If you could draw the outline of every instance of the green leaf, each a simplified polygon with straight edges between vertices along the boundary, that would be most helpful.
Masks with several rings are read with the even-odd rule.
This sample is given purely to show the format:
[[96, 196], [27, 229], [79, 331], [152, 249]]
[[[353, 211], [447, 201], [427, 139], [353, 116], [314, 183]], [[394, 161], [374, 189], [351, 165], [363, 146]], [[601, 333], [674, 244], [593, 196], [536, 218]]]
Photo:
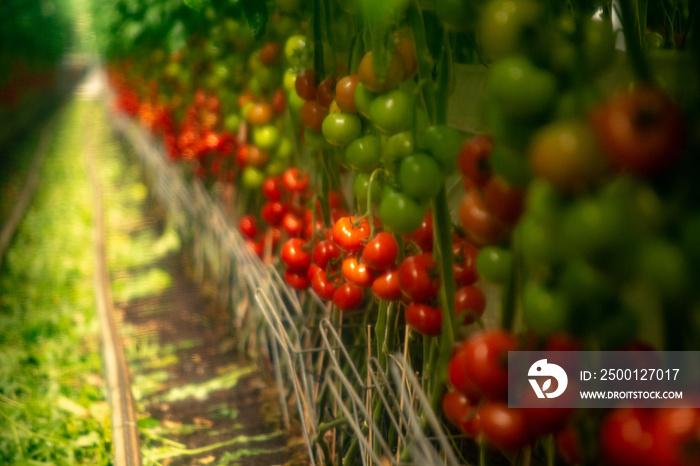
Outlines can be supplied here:
[[190, 8], [196, 11], [201, 11], [209, 2], [209, 0], [184, 0], [184, 3]]
[[242, 8], [243, 15], [248, 25], [256, 40], [260, 39], [265, 32], [268, 18], [268, 12], [266, 2], [259, 0], [241, 0], [240, 4]]
[[173, 25], [167, 36], [167, 42], [168, 48], [171, 53], [179, 50], [185, 47], [187, 42], [187, 35], [185, 29], [184, 23], [179, 20]]

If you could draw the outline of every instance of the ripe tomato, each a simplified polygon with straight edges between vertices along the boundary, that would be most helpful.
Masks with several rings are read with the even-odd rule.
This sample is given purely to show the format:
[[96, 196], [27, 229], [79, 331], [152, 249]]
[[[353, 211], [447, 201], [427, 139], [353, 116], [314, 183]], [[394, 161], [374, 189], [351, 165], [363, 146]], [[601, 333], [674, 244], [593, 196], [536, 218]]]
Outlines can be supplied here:
[[452, 248], [454, 257], [453, 271], [456, 284], [460, 287], [471, 285], [477, 280], [478, 276], [476, 268], [476, 264], [479, 251], [474, 245], [464, 238], [457, 238], [453, 240]]
[[508, 379], [507, 368], [507, 352], [516, 350], [517, 346], [516, 338], [511, 334], [502, 330], [491, 330], [474, 335], [461, 346], [453, 359], [457, 359], [455, 367], [451, 367], [451, 371], [463, 371], [467, 379], [480, 391], [482, 395], [490, 399], [503, 399], [507, 394]]
[[366, 288], [371, 286], [374, 280], [374, 277], [371, 271], [366, 264], [358, 262], [357, 258], [350, 256], [351, 257], [346, 257], [342, 264], [342, 274], [346, 281], [358, 286], [362, 288]]
[[433, 258], [432, 253], [422, 253], [405, 258], [399, 267], [398, 271], [399, 275], [399, 283], [403, 294], [414, 303], [426, 303], [432, 300], [436, 297], [440, 285], [437, 266]]
[[436, 336], [440, 334], [442, 329], [443, 314], [441, 309], [437, 309], [427, 305], [415, 303], [406, 307], [405, 312], [406, 323], [413, 329], [426, 336]]
[[312, 256], [313, 262], [319, 267], [325, 271], [327, 268], [330, 261], [332, 267], [333, 265], [332, 260], [337, 259], [341, 256], [341, 250], [334, 241], [327, 239], [318, 242], [314, 248]]
[[649, 466], [653, 465], [651, 454], [653, 450], [654, 440], [651, 431], [652, 415], [646, 409], [620, 408], [610, 412], [603, 422], [600, 429], [600, 437], [602, 456], [608, 464], [616, 466]]
[[333, 304], [344, 312], [355, 310], [361, 306], [364, 298], [364, 294], [363, 289], [351, 283], [346, 282], [338, 287], [333, 294]]
[[319, 104], [325, 108], [330, 108], [331, 103], [334, 99], [334, 94], [335, 80], [333, 77], [329, 77], [320, 82], [316, 90], [316, 100]]
[[621, 170], [643, 175], [654, 175], [672, 167], [683, 155], [687, 140], [684, 117], [681, 109], [658, 88], [648, 85], [641, 85], [626, 93], [614, 97], [592, 111], [591, 121], [599, 142], [613, 165]]
[[651, 463], [659, 465], [674, 466], [688, 466], [700, 464], [700, 453], [698, 449], [698, 439], [697, 434], [700, 427], [700, 410], [695, 408], [679, 407], [670, 407], [657, 411], [651, 430], [654, 441], [651, 457]]
[[301, 236], [304, 228], [304, 222], [297, 216], [291, 212], [287, 212], [282, 219], [281, 225], [289, 237], [296, 237]]
[[502, 239], [508, 233], [508, 227], [496, 219], [486, 207], [483, 199], [480, 193], [474, 189], [467, 191], [460, 204], [459, 209], [459, 214], [462, 225], [472, 239], [479, 244], [492, 244]]
[[529, 443], [530, 437], [524, 415], [521, 410], [509, 408], [506, 403], [497, 401], [484, 404], [480, 409], [480, 422], [482, 431], [486, 441], [500, 448], [510, 450], [517, 450]]
[[334, 281], [329, 281], [327, 277], [327, 272], [324, 270], [319, 270], [313, 277], [311, 280], [311, 285], [313, 290], [319, 297], [325, 300], [332, 300], [336, 290], [340, 285], [340, 277], [337, 277]]
[[263, 194], [268, 200], [273, 201], [277, 201], [281, 199], [282, 195], [282, 185], [281, 178], [277, 177], [269, 177], [264, 180], [262, 186], [262, 190]]
[[367, 244], [363, 249], [362, 258], [365, 264], [375, 270], [382, 271], [394, 266], [399, 252], [399, 246], [394, 236], [385, 232], [380, 232], [371, 240]]
[[253, 239], [258, 233], [258, 228], [256, 224], [256, 219], [251, 215], [245, 215], [240, 219], [239, 224], [239, 229], [243, 235], [247, 238]]
[[476, 321], [484, 312], [486, 305], [486, 300], [482, 290], [474, 286], [465, 286], [455, 291], [455, 310], [458, 320], [462, 320], [462, 325], [468, 325]]
[[370, 237], [370, 226], [369, 221], [365, 218], [359, 221], [353, 216], [349, 217], [344, 217], [338, 220], [332, 227], [332, 236], [334, 241], [343, 249], [348, 252], [360, 252]]
[[315, 71], [310, 69], [303, 69], [297, 76], [295, 82], [295, 89], [297, 94], [306, 101], [310, 101], [314, 100], [316, 96]]
[[400, 82], [404, 79], [404, 65], [402, 57], [398, 54], [393, 55], [389, 66], [386, 72], [384, 79], [379, 79], [376, 73], [373, 62], [373, 55], [370, 50], [362, 59], [358, 68], [358, 77], [360, 82], [369, 90], [376, 93], [382, 93], [397, 87]]
[[261, 214], [263, 218], [269, 225], [274, 226], [279, 226], [284, 216], [288, 210], [288, 206], [278, 201], [271, 201], [262, 205]]
[[335, 99], [341, 111], [348, 113], [357, 113], [358, 109], [355, 103], [355, 91], [356, 87], [359, 82], [359, 77], [356, 75], [348, 75], [339, 80], [335, 88]]
[[272, 119], [274, 111], [272, 107], [269, 103], [263, 102], [258, 103], [254, 103], [249, 109], [246, 114], [247, 121], [254, 125], [264, 125], [269, 124]]
[[394, 268], [384, 272], [384, 273], [374, 280], [372, 287], [372, 292], [380, 299], [390, 301], [398, 300], [402, 297], [399, 281], [398, 270]]
[[508, 183], [499, 176], [492, 176], [485, 184], [483, 188], [483, 198], [485, 207], [493, 216], [497, 220], [506, 225], [512, 226], [516, 224], [523, 212], [524, 206], [525, 191]]
[[310, 284], [310, 281], [305, 271], [298, 272], [287, 269], [284, 273], [285, 282], [295, 289], [300, 290], [304, 290], [308, 288]]
[[449, 390], [443, 395], [442, 404], [443, 413], [449, 422], [454, 426], [459, 428], [461, 425], [462, 419], [469, 413], [470, 405], [468, 398], [463, 393], [453, 390]]
[[309, 100], [302, 105], [301, 112], [301, 118], [303, 122], [308, 128], [317, 132], [321, 132], [322, 130], [324, 120], [328, 114], [328, 109], [323, 107], [316, 100]]
[[406, 236], [415, 243], [420, 248], [422, 252], [433, 252], [433, 228], [432, 213], [431, 211], [427, 211], [423, 220], [419, 227], [414, 231]]
[[299, 272], [305, 272], [311, 264], [311, 257], [309, 253], [305, 251], [306, 242], [300, 238], [291, 238], [282, 246], [281, 255], [282, 261], [287, 265], [289, 270]]
[[259, 257], [262, 257], [264, 252], [264, 245], [262, 241], [255, 241], [251, 239], [246, 239], [246, 244], [253, 252], [255, 254]]
[[285, 91], [282, 89], [277, 89], [273, 94], [272, 99], [272, 103], [273, 109], [276, 115], [281, 115], [286, 108], [287, 104], [287, 97]]
[[287, 190], [294, 193], [301, 193], [307, 190], [309, 186], [310, 180], [309, 174], [302, 170], [295, 167], [291, 167], [285, 171], [282, 176], [282, 183]]
[[[264, 166], [269, 160], [269, 155], [266, 151], [255, 145], [249, 145], [247, 153], [247, 162], [250, 166], [259, 168]], [[264, 178], [262, 182], [264, 183]]]
[[477, 135], [465, 141], [460, 150], [458, 157], [458, 162], [460, 170], [463, 176], [472, 183], [477, 186], [483, 186], [491, 176], [492, 172], [489, 160], [493, 147], [493, 141], [491, 137], [486, 135]]
[[264, 66], [269, 66], [279, 61], [280, 55], [280, 44], [276, 42], [269, 42], [263, 46], [260, 50], [260, 61]]

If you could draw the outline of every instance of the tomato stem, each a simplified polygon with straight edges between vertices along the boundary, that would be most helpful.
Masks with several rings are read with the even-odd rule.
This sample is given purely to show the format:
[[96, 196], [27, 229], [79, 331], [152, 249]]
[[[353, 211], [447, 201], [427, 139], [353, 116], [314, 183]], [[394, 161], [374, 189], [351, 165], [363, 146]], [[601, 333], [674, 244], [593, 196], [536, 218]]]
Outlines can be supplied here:
[[619, 5], [619, 12], [621, 19], [627, 52], [633, 68], [638, 79], [644, 82], [653, 82], [652, 74], [647, 60], [642, 47], [642, 33], [639, 22], [639, 18], [637, 8], [639, 2], [631, 0], [623, 0], [613, 6], [616, 10]]

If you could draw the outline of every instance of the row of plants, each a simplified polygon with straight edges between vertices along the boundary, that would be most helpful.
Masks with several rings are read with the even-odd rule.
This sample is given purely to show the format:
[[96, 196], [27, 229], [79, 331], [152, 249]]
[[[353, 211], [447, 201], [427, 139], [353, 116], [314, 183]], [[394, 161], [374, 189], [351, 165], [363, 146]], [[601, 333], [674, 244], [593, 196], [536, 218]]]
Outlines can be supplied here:
[[[103, 39], [118, 110], [129, 113], [161, 137], [169, 157], [217, 193], [236, 191], [231, 213], [250, 248], [281, 271], [287, 284], [303, 297], [311, 293], [328, 303], [331, 315], [362, 330], [344, 332], [348, 346], [367, 348], [369, 337], [384, 368], [391, 353], [404, 350], [464, 459], [477, 447], [482, 463], [502, 457], [514, 463], [562, 461], [571, 464], [694, 464], [700, 424], [699, 412], [686, 408], [642, 410], [627, 407], [583, 413], [572, 409], [516, 409], [508, 407], [505, 356], [512, 350], [697, 350], [698, 266], [700, 253], [697, 175], [698, 76], [698, 12], [686, 1], [610, 2], [540, 2], [535, 0], [338, 2], [328, 0], [257, 2], [135, 2], [114, 0], [110, 14], [102, 12], [106, 34]], [[476, 127], [458, 129], [448, 124], [448, 110], [466, 104], [449, 98], [462, 83], [455, 69], [477, 70], [484, 86], [469, 91], [479, 107]], [[339, 430], [334, 452], [323, 454], [353, 464], [358, 440]], [[484, 312], [496, 314], [497, 326], [484, 326]], [[378, 420], [386, 431], [374, 434], [392, 438], [391, 423]], [[372, 412], [382, 411], [377, 397]]]

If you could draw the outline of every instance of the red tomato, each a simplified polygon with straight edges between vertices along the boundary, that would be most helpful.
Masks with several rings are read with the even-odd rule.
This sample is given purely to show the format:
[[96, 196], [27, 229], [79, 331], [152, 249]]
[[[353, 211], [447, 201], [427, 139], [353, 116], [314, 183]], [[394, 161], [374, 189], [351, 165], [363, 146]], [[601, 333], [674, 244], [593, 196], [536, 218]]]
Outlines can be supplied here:
[[362, 258], [365, 264], [375, 270], [382, 271], [394, 266], [399, 252], [398, 244], [394, 236], [389, 233], [384, 232], [380, 232], [363, 248]]
[[297, 272], [287, 269], [284, 273], [284, 278], [287, 283], [292, 287], [298, 290], [304, 290], [308, 288], [310, 284], [310, 281], [307, 276], [306, 271]]
[[322, 240], [317, 243], [314, 249], [312, 258], [314, 263], [323, 270], [326, 270], [330, 261], [334, 259], [338, 259], [341, 255], [341, 250], [333, 240]]
[[263, 195], [270, 201], [276, 201], [280, 200], [283, 194], [282, 189], [283, 185], [280, 177], [268, 177], [263, 181], [262, 188]]
[[332, 235], [333, 239], [340, 247], [349, 252], [358, 252], [363, 249], [364, 245], [370, 239], [370, 224], [366, 217], [359, 221], [353, 216], [350, 217], [344, 217], [338, 220], [332, 227]]
[[453, 268], [455, 283], [460, 287], [470, 285], [477, 281], [478, 275], [476, 265], [476, 261], [479, 250], [465, 238], [453, 239], [453, 247], [454, 261]]
[[480, 410], [480, 414], [481, 428], [485, 438], [488, 442], [500, 448], [510, 450], [516, 450], [525, 446], [530, 440], [528, 431], [524, 416], [521, 410], [510, 408], [503, 402], [489, 402], [482, 406]]
[[264, 252], [264, 244], [260, 241], [255, 241], [251, 239], [247, 239], [246, 242], [247, 246], [259, 257], [263, 257], [262, 256]]
[[305, 100], [310, 101], [314, 99], [316, 95], [315, 74], [314, 70], [308, 69], [303, 69], [297, 76], [295, 82], [295, 89], [298, 95]]
[[432, 253], [422, 253], [405, 258], [398, 269], [399, 277], [399, 283], [403, 294], [414, 303], [425, 303], [431, 301], [436, 297], [440, 285], [438, 276], [437, 266], [433, 258]]
[[499, 176], [492, 176], [486, 183], [483, 188], [483, 199], [485, 207], [493, 216], [497, 220], [507, 225], [515, 225], [523, 212], [524, 206], [525, 191], [520, 188], [514, 187], [509, 184]]
[[269, 225], [274, 226], [279, 226], [284, 216], [288, 210], [288, 206], [278, 201], [271, 201], [266, 203], [262, 205], [261, 213], [263, 218]]
[[600, 430], [600, 436], [602, 455], [607, 463], [614, 466], [644, 466], [653, 464], [651, 454], [654, 444], [654, 439], [651, 432], [651, 411], [642, 409], [622, 408], [611, 411], [602, 424]]
[[433, 252], [433, 228], [432, 213], [431, 211], [427, 211], [424, 219], [418, 229], [406, 236], [416, 243], [423, 252]]
[[443, 412], [450, 423], [461, 430], [466, 435], [471, 438], [477, 437], [481, 430], [480, 411], [478, 407], [471, 404], [468, 398], [461, 392], [450, 390], [443, 396], [442, 403]]
[[516, 338], [511, 334], [502, 330], [491, 330], [472, 336], [459, 350], [459, 359], [454, 371], [464, 371], [464, 376], [486, 397], [490, 399], [504, 399], [507, 394], [508, 379], [507, 372], [507, 351], [514, 351], [517, 347]]
[[398, 273], [397, 269], [390, 269], [375, 279], [372, 285], [372, 292], [380, 299], [390, 301], [398, 300], [402, 297], [399, 283]]
[[273, 93], [272, 100], [272, 104], [275, 114], [279, 115], [283, 113], [286, 108], [287, 104], [287, 99], [285, 91], [282, 89], [278, 89]]
[[344, 283], [336, 289], [333, 295], [333, 301], [334, 305], [343, 311], [350, 311], [358, 309], [362, 304], [364, 297], [363, 289], [351, 283]]
[[308, 173], [296, 167], [286, 169], [282, 176], [282, 183], [287, 190], [294, 193], [303, 193], [309, 186], [310, 182], [310, 178]]
[[260, 50], [260, 61], [263, 65], [267, 66], [271, 65], [275, 63], [279, 60], [280, 44], [276, 42], [269, 42], [263, 46]]
[[459, 214], [462, 226], [475, 241], [480, 244], [492, 244], [499, 241], [506, 235], [508, 228], [496, 219], [486, 207], [482, 198], [478, 191], [469, 189], [460, 203]]
[[442, 328], [443, 314], [441, 309], [437, 309], [427, 305], [414, 303], [406, 307], [405, 312], [406, 321], [409, 326], [423, 335], [428, 336], [435, 336], [440, 335]]
[[459, 167], [464, 177], [476, 186], [482, 186], [488, 181], [492, 174], [492, 172], [489, 160], [493, 147], [493, 142], [490, 136], [478, 135], [466, 141], [460, 149], [459, 158]]
[[342, 111], [348, 113], [357, 113], [358, 109], [355, 103], [354, 95], [356, 86], [359, 82], [359, 79], [357, 75], [350, 75], [344, 77], [338, 81], [335, 89], [336, 95], [336, 102]]
[[256, 219], [251, 215], [245, 215], [240, 219], [239, 224], [239, 229], [243, 235], [247, 238], [252, 239], [258, 234], [258, 229]]
[[346, 257], [342, 264], [342, 274], [346, 281], [352, 283], [357, 286], [362, 288], [366, 288], [371, 286], [374, 280], [374, 278], [369, 268], [363, 263], [358, 262], [355, 257], [349, 256], [351, 257]]
[[626, 93], [613, 97], [593, 111], [591, 115], [591, 122], [601, 145], [614, 165], [621, 170], [643, 175], [653, 175], [672, 167], [683, 155], [687, 140], [684, 117], [681, 109], [656, 87], [649, 85], [640, 85]]
[[313, 277], [311, 280], [311, 285], [314, 291], [321, 298], [325, 300], [332, 300], [336, 290], [340, 285], [340, 280], [339, 276], [336, 280], [330, 281], [327, 278], [327, 274], [325, 270], [319, 270]]
[[304, 225], [303, 221], [291, 212], [287, 212], [282, 219], [281, 225], [289, 237], [296, 237], [301, 236], [303, 229]]
[[334, 98], [335, 79], [333, 77], [329, 77], [320, 82], [316, 90], [316, 100], [321, 106], [325, 108], [329, 108]]
[[478, 288], [474, 286], [466, 286], [459, 289], [455, 292], [455, 310], [458, 321], [461, 320], [463, 325], [469, 325], [476, 321], [484, 312], [486, 305], [486, 300], [482, 291]]
[[301, 117], [303, 122], [308, 128], [318, 132], [322, 131], [323, 122], [328, 113], [328, 109], [324, 107], [315, 100], [310, 100], [305, 102], [301, 110]]
[[700, 464], [700, 441], [698, 434], [700, 427], [700, 410], [695, 408], [679, 407], [673, 407], [658, 410], [651, 430], [654, 441], [651, 457], [651, 463], [658, 465], [673, 466], [688, 466]]
[[282, 246], [281, 255], [282, 261], [287, 265], [289, 270], [297, 272], [305, 272], [311, 264], [311, 256], [304, 249], [306, 245], [306, 242], [300, 238], [291, 238]]

